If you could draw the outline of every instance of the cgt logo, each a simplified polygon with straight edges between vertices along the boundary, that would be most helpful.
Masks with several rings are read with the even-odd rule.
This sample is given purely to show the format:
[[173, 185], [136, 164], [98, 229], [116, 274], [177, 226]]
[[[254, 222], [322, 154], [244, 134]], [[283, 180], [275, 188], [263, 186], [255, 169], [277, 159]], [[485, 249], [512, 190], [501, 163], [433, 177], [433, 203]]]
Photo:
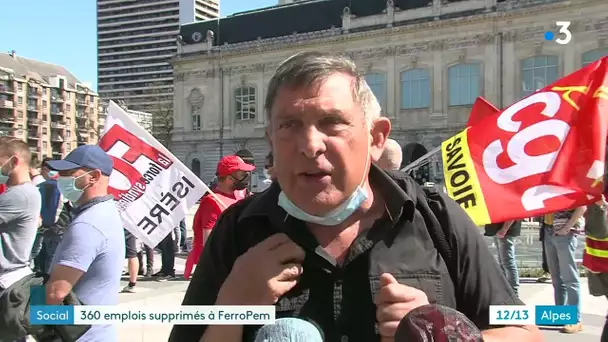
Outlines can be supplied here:
[[[113, 160], [114, 166], [114, 171], [119, 173], [128, 181], [129, 185], [126, 189], [120, 189], [110, 186], [109, 193], [113, 195], [117, 203], [118, 210], [123, 210], [131, 203], [143, 196], [148, 185], [159, 175], [161, 171], [168, 169], [173, 163], [170, 158], [119, 125], [113, 125], [101, 139], [98, 144], [104, 151], [108, 152], [113, 151], [110, 155]], [[117, 151], [122, 155], [116, 156]], [[139, 170], [146, 168], [143, 173]], [[144, 157], [147, 160], [139, 160]]]

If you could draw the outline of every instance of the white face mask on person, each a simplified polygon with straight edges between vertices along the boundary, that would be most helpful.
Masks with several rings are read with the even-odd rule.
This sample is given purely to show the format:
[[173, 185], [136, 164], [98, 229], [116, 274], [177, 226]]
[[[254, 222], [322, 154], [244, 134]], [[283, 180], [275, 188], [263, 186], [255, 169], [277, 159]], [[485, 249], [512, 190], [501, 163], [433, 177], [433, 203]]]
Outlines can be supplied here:
[[14, 157], [15, 156], [11, 156], [7, 161], [0, 166], [0, 185], [3, 185], [7, 183], [12, 172], [12, 170], [7, 172], [6, 175], [3, 170], [7, 164], [9, 164]]
[[75, 204], [82, 196], [84, 192], [90, 185], [89, 183], [86, 187], [82, 189], [78, 189], [76, 185], [76, 180], [88, 174], [93, 171], [88, 172], [83, 174], [77, 177], [71, 176], [61, 176], [57, 178], [57, 185], [60, 192], [63, 197]]
[[[336, 208], [332, 210], [328, 213], [321, 216], [317, 216], [307, 213], [292, 202], [282, 190], [280, 194], [279, 193], [278, 204], [281, 207], [291, 216], [302, 221], [325, 226], [335, 226], [340, 224], [350, 217], [355, 211], [359, 209], [364, 202], [368, 199], [368, 194], [364, 186], [367, 175], [365, 172], [359, 184], [350, 196]], [[367, 150], [367, 156], [365, 170], [369, 169], [369, 165], [371, 160], [370, 150], [372, 149], [369, 142]]]

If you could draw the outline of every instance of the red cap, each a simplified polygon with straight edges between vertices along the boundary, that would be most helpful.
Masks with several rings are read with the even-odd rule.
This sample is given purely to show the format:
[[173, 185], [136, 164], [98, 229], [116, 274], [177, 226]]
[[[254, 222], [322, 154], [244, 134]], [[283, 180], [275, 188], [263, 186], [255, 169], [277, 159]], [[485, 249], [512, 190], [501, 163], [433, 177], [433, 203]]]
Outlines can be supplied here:
[[237, 171], [242, 171], [249, 172], [255, 170], [255, 166], [246, 163], [239, 157], [235, 155], [230, 155], [222, 158], [219, 162], [217, 166], [216, 175], [219, 177], [224, 177], [229, 175]]

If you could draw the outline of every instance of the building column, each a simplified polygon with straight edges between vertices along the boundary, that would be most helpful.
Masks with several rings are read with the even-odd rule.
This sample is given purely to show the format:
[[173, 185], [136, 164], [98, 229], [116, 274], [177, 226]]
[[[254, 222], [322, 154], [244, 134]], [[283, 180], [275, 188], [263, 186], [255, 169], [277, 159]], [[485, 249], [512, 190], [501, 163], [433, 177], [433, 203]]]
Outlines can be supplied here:
[[185, 121], [186, 117], [186, 108], [184, 108], [183, 83], [183, 81], [178, 81], [174, 83], [173, 92], [174, 93], [173, 98], [174, 98], [173, 105], [174, 129], [174, 131], [181, 132], [185, 131], [187, 126]]
[[264, 108], [264, 102], [266, 95], [266, 91], [264, 75], [263, 68], [259, 73], [259, 77], [255, 77], [258, 81], [256, 82], [257, 86], [256, 103], [257, 109], [256, 122], [256, 126], [264, 125], [265, 119], [266, 114]]
[[559, 77], [563, 77], [571, 73], [572, 73], [578, 69], [576, 63], [576, 54], [580, 52], [577, 49], [573, 48], [566, 48], [568, 49], [564, 49], [564, 53], [563, 70], [563, 74]]
[[499, 55], [500, 51], [498, 47], [499, 42], [492, 44], [488, 44], [485, 46], [483, 67], [482, 72], [484, 77], [483, 79], [482, 92], [480, 95], [494, 104], [498, 104], [500, 88], [500, 81], [499, 72], [500, 66], [498, 65], [500, 60]]
[[[219, 113], [223, 115], [224, 125], [224, 130], [230, 130], [232, 126], [231, 123], [232, 122], [231, 117], [232, 97], [231, 86], [230, 82], [231, 76], [230, 77], [231, 71], [230, 69], [225, 69], [223, 77], [223, 83], [220, 88], [223, 93], [223, 113]], [[220, 122], [221, 127], [221, 121]]]
[[398, 77], [395, 65], [395, 55], [388, 55], [386, 61], [387, 65], [386, 70], [386, 101], [385, 108], [386, 112], [385, 114], [388, 118], [393, 119], [397, 117], [398, 109], [397, 101], [400, 96], [396, 96], [396, 92], [397, 84]]
[[447, 109], [444, 105], [444, 99], [447, 93], [447, 89], [443, 89], [444, 87], [443, 76], [445, 69], [443, 65], [442, 51], [438, 50], [433, 52], [432, 82], [431, 89], [435, 89], [432, 92], [433, 97], [431, 105], [431, 114], [442, 113], [443, 115], [447, 115]]
[[[521, 96], [521, 83], [516, 82], [516, 74], [521, 75], [521, 70], [514, 72], [513, 68], [521, 69], [521, 63], [516, 57], [515, 52], [514, 42], [503, 38], [503, 54], [502, 77], [503, 88], [502, 91], [503, 101], [502, 106], [506, 107], [514, 103]], [[500, 102], [495, 105], [499, 106]], [[499, 83], [497, 87], [501, 87]]]

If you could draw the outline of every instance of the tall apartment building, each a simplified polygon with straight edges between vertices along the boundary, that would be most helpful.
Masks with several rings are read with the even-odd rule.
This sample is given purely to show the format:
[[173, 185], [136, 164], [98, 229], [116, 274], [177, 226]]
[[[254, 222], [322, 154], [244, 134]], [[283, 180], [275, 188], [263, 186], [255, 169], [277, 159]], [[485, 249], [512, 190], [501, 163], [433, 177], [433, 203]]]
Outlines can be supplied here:
[[151, 113], [144, 112], [140, 111], [131, 110], [127, 109], [126, 111], [128, 115], [132, 118], [143, 128], [149, 131], [150, 133], [152, 130], [152, 122], [153, 118]]
[[0, 135], [11, 135], [27, 141], [33, 156], [41, 160], [46, 157], [61, 159], [80, 144], [96, 144], [99, 134], [98, 118], [99, 106], [98, 95], [63, 67], [17, 56], [14, 51], [10, 53], [0, 53]]
[[177, 40], [180, 24], [216, 18], [219, 16], [219, 0], [97, 0], [98, 56], [98, 91], [103, 102], [110, 100], [122, 100], [130, 109], [151, 112], [161, 107], [172, 107], [173, 97], [173, 78], [172, 67], [169, 60], [177, 51]]

